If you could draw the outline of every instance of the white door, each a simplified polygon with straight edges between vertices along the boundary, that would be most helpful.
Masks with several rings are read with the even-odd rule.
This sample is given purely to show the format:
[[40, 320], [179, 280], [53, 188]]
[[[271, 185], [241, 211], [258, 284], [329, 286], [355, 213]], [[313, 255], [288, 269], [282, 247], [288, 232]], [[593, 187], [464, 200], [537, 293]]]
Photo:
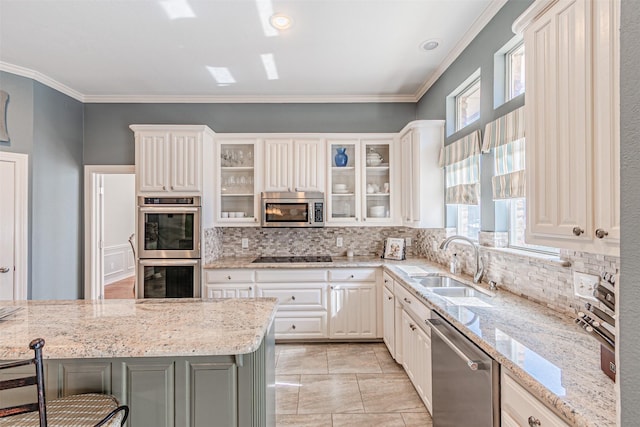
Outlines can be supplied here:
[[15, 163], [8, 161], [0, 161], [0, 198], [3, 201], [0, 204], [0, 300], [14, 300], [14, 285], [15, 247], [14, 248], [15, 237]]

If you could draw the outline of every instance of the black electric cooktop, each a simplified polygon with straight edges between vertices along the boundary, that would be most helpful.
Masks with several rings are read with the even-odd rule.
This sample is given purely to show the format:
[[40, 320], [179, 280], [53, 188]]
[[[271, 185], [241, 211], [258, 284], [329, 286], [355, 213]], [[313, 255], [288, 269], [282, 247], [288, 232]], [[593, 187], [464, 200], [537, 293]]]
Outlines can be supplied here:
[[332, 258], [329, 256], [263, 256], [255, 259], [252, 263], [302, 263], [325, 262], [332, 262]]

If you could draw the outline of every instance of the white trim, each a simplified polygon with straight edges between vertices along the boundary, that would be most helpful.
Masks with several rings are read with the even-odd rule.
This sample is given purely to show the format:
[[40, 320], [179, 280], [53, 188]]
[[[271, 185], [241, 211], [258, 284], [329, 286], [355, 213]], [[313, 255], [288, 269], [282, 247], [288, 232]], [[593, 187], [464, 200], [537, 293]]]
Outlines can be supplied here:
[[461, 39], [440, 64], [436, 70], [425, 82], [418, 90], [415, 95], [416, 103], [442, 75], [449, 67], [462, 53], [466, 48], [489, 22], [507, 2], [509, 0], [493, 0], [491, 4], [487, 7]]
[[414, 94], [372, 95], [307, 95], [285, 96], [276, 95], [254, 96], [224, 96], [204, 95], [200, 96], [168, 95], [91, 95], [83, 94], [35, 70], [0, 61], [0, 70], [36, 80], [77, 100], [84, 103], [373, 103], [418, 102], [427, 91], [447, 69], [505, 4], [509, 0], [493, 0], [489, 4], [439, 66], [418, 89]]
[[28, 296], [28, 252], [29, 244], [28, 235], [29, 225], [28, 221], [29, 217], [28, 196], [28, 154], [0, 151], [0, 160], [15, 163], [15, 198], [14, 231], [15, 235], [14, 252], [15, 256], [14, 263], [14, 300], [26, 300]]
[[92, 300], [101, 299], [103, 295], [104, 279], [103, 253], [105, 248], [99, 248], [99, 241], [103, 234], [102, 203], [98, 195], [103, 179], [103, 174], [135, 174], [135, 167], [131, 165], [84, 165], [84, 190], [85, 250], [84, 256], [85, 276], [84, 298]]

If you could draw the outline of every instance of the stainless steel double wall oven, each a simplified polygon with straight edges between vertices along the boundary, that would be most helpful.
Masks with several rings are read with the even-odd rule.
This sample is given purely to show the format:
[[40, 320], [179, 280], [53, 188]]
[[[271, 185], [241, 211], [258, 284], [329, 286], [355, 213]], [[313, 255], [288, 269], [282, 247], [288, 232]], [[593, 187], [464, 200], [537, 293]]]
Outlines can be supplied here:
[[200, 196], [176, 197], [143, 197], [138, 197], [138, 254], [139, 260], [138, 269], [137, 292], [138, 298], [187, 298], [200, 296], [201, 251], [200, 247], [201, 219], [201, 200]]

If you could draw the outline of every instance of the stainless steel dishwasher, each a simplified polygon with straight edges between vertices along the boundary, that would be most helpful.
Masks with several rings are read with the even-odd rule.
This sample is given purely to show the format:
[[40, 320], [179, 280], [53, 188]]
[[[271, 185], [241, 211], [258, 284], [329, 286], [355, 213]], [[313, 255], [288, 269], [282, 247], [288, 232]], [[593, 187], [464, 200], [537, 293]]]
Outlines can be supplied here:
[[431, 310], [431, 319], [425, 320], [431, 329], [432, 365], [432, 387], [433, 427], [460, 427], [464, 426], [487, 427], [498, 427], [500, 423], [499, 392], [499, 364], [467, 338], [436, 312]]

